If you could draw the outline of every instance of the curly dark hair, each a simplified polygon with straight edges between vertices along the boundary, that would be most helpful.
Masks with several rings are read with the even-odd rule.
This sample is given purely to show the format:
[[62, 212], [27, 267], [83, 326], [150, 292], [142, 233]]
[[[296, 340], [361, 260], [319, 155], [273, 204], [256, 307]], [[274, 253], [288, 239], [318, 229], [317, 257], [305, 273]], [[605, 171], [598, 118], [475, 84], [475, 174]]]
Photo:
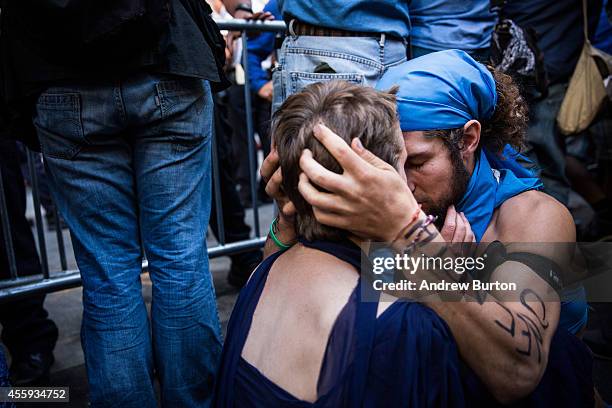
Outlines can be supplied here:
[[[528, 109], [527, 102], [522, 96], [518, 87], [511, 77], [491, 66], [487, 66], [494, 78], [496, 84], [497, 102], [493, 116], [489, 119], [480, 121], [482, 127], [479, 148], [485, 147], [492, 152], [501, 153], [505, 145], [509, 144], [519, 151], [525, 146], [525, 135], [528, 119]], [[462, 149], [463, 127], [455, 129], [425, 131], [425, 134], [430, 137], [441, 137], [450, 149]]]

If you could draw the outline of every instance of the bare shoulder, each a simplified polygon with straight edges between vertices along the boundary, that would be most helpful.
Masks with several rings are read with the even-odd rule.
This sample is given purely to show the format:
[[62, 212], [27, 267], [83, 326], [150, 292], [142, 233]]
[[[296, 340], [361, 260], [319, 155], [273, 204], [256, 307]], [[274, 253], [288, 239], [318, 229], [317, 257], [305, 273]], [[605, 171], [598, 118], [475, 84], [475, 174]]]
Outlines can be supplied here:
[[360, 274], [351, 265], [330, 254], [314, 249], [296, 245], [280, 257], [273, 265], [266, 283], [267, 290], [275, 296], [286, 298], [288, 302], [293, 305], [303, 304], [313, 316], [326, 315], [335, 317], [336, 311], [343, 307], [357, 283]]
[[509, 199], [500, 206], [496, 219], [496, 228], [500, 240], [504, 242], [575, 242], [575, 225], [571, 215], [565, 206], [549, 195], [540, 191], [530, 190], [522, 193]]

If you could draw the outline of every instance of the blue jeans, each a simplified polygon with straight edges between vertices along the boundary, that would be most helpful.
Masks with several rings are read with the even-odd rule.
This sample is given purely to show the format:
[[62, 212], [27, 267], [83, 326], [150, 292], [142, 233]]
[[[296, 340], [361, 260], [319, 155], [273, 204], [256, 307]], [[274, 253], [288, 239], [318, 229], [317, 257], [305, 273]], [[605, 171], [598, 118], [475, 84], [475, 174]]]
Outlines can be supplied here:
[[[370, 37], [334, 37], [312, 36], [298, 36], [289, 34], [285, 39], [278, 55], [278, 63], [273, 72], [273, 85], [274, 89], [272, 111], [276, 111], [287, 97], [313, 83], [332, 80], [342, 80], [363, 85], [374, 86], [388, 68], [407, 60], [406, 41], [401, 41], [387, 36], [381, 35]], [[324, 64], [328, 65], [334, 72], [330, 71]]]
[[[138, 74], [124, 79], [66, 83], [49, 88], [38, 98], [34, 119], [47, 167], [52, 194], [71, 231], [76, 259], [82, 275], [84, 309], [81, 334], [93, 407], [157, 407], [153, 383], [155, 371], [161, 385], [162, 406], [170, 407], [208, 407], [221, 349], [221, 334], [205, 239], [209, 218], [211, 194], [211, 149], [213, 102], [208, 82], [197, 79], [164, 75]], [[153, 287], [150, 324], [141, 291], [142, 249], [146, 255]]]

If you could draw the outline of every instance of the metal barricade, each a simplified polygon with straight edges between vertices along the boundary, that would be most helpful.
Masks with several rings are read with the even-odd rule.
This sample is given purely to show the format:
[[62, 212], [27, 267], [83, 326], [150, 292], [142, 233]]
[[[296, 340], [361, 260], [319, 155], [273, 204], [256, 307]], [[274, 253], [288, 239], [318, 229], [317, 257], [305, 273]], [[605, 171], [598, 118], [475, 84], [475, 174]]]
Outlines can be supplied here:
[[[5, 246], [0, 251], [6, 251], [9, 267], [10, 279], [0, 280], [0, 304], [19, 298], [44, 293], [50, 293], [82, 285], [79, 269], [69, 269], [67, 259], [64, 238], [57, 209], [55, 209], [55, 230], [61, 271], [50, 271], [49, 267], [46, 238], [42, 218], [39, 182], [34, 162], [41, 159], [36, 154], [27, 150], [27, 163], [31, 181], [38, 249], [42, 273], [38, 275], [19, 276], [15, 251], [10, 225], [11, 221], [8, 211], [7, 201], [12, 198], [6, 196], [0, 167], [0, 224]], [[237, 242], [227, 243], [224, 235], [223, 205], [220, 194], [219, 173], [219, 165], [216, 134], [212, 139], [213, 195], [217, 209], [216, 214], [219, 234], [218, 239], [219, 245], [207, 249], [210, 258], [229, 255], [263, 246], [266, 238], [259, 229], [259, 209], [257, 197], [257, 158], [254, 137], [253, 114], [249, 76], [247, 48], [248, 44], [248, 32], [261, 31], [284, 32], [286, 28], [285, 22], [279, 21], [254, 22], [242, 20], [224, 20], [216, 22], [221, 30], [241, 31], [242, 63], [245, 75], [244, 91], [246, 124], [248, 139], [248, 155], [250, 175], [251, 207], [253, 214], [254, 238]], [[147, 261], [143, 260], [143, 271], [147, 271]], [[207, 231], [201, 231], [204, 236]]]

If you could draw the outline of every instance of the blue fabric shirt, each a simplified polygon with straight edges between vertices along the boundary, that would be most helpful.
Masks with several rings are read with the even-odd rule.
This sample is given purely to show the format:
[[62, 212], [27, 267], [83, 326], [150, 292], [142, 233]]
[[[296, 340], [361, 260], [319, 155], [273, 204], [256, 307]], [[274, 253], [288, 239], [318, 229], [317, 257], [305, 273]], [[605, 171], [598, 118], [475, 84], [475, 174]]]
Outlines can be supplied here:
[[294, 0], [279, 0], [279, 7], [285, 20], [288, 21], [294, 18], [306, 23], [313, 25], [343, 30], [390, 34], [402, 38], [407, 38], [410, 33], [409, 0]]
[[[275, 43], [276, 32], [261, 32], [256, 38], [249, 39], [247, 48], [248, 56], [248, 64], [250, 83], [253, 91], [258, 92], [270, 79], [265, 71], [260, 64], [273, 52]], [[270, 0], [263, 9], [264, 12], [271, 12], [277, 21], [282, 19], [276, 0]]]
[[490, 0], [469, 0], [459, 1], [437, 0], [412, 0], [409, 9], [412, 24], [411, 37], [411, 43], [416, 46], [431, 49], [436, 51], [455, 48], [467, 51], [473, 51], [489, 47], [492, 33], [496, 22], [496, 16], [489, 11]]

